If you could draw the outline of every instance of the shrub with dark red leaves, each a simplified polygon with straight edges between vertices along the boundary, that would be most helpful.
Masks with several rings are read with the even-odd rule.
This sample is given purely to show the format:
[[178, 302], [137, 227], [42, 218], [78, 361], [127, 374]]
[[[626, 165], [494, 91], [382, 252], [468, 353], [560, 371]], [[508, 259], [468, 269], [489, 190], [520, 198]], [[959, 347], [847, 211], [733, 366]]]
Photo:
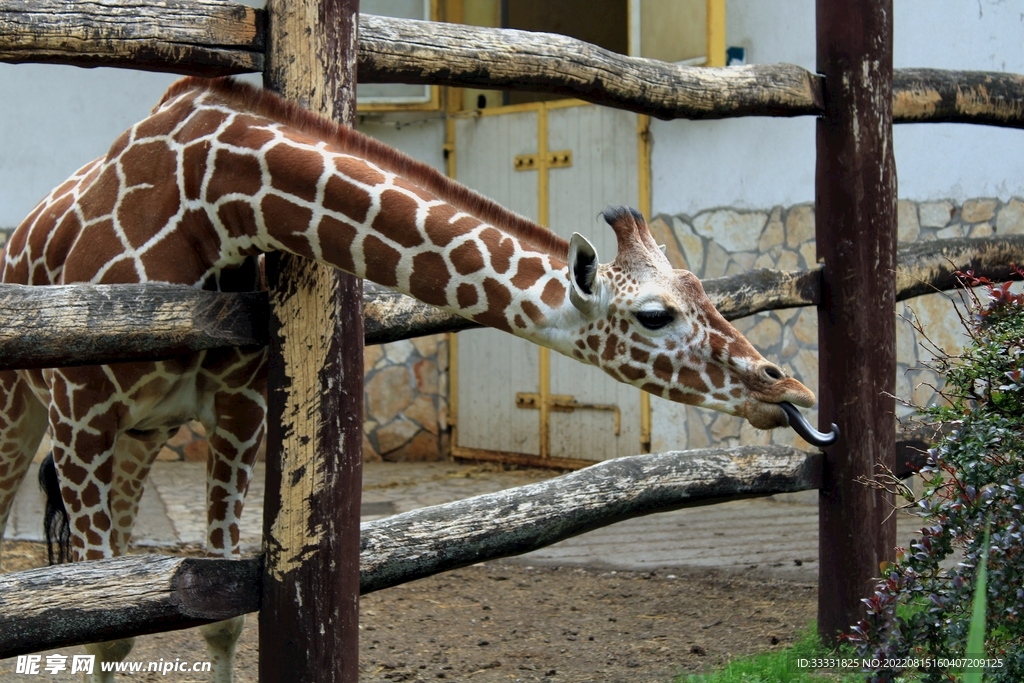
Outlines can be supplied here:
[[[924, 494], [917, 499], [905, 488], [898, 489], [925, 524], [909, 548], [897, 549], [897, 562], [887, 567], [872, 596], [866, 599], [867, 617], [853, 627], [849, 639], [857, 646], [859, 655], [880, 660], [924, 662], [916, 669], [926, 683], [958, 680], [961, 667], [942, 662], [964, 657], [977, 567], [981, 556], [985, 526], [991, 524], [991, 542], [988, 554], [986, 656], [999, 664], [985, 670], [985, 680], [1000, 683], [1019, 683], [1024, 680], [1024, 552], [1024, 296], [1014, 293], [1009, 283], [999, 284], [962, 272], [963, 283], [980, 289], [963, 291], [968, 314], [961, 316], [970, 339], [960, 355], [941, 354], [933, 366], [947, 381], [941, 392], [946, 404], [919, 408], [923, 419], [946, 433], [928, 453], [928, 465], [920, 472], [925, 481]], [[896, 683], [908, 672], [891, 666], [869, 672], [870, 683]], [[952, 556], [958, 558], [952, 568], [942, 568], [941, 563]]]

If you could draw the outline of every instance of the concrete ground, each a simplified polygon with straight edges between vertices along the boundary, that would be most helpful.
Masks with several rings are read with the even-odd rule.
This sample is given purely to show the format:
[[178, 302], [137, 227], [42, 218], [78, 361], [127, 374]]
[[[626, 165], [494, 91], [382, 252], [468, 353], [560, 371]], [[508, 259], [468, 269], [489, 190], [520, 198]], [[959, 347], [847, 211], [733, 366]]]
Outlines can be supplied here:
[[[814, 580], [818, 577], [816, 491], [765, 498], [739, 501], [646, 516], [603, 528], [510, 560], [521, 564], [602, 567], [618, 570], [644, 570], [669, 567], [697, 567], [754, 570], [797, 580]], [[531, 483], [555, 474], [543, 471], [496, 471], [488, 466], [442, 463], [368, 463], [364, 468], [362, 521]], [[156, 462], [142, 500], [134, 537], [138, 545], [165, 547], [205, 543], [205, 464], [188, 462]], [[26, 477], [17, 497], [5, 537], [20, 540], [41, 540], [42, 501], [33, 471]], [[249, 493], [243, 521], [242, 540], [245, 552], [259, 551], [265, 474], [260, 463]], [[907, 546], [918, 519], [902, 514], [899, 520], [899, 545]]]

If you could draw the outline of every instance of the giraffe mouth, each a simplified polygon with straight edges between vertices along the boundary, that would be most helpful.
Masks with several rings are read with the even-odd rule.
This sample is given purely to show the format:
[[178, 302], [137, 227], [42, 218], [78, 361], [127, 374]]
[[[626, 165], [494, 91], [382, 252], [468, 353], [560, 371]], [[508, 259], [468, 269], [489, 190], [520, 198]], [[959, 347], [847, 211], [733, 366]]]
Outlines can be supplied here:
[[822, 448], [832, 445], [837, 441], [840, 433], [836, 423], [831, 423], [831, 433], [823, 433], [813, 428], [795, 406], [785, 400], [776, 404], [786, 413], [790, 425], [796, 433], [812, 445]]

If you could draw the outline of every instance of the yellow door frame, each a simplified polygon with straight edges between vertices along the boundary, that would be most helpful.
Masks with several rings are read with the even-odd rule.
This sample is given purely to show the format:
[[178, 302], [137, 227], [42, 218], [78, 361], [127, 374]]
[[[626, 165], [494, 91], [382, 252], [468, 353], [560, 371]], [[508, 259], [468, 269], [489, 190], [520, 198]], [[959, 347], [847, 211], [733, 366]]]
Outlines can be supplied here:
[[[649, 222], [651, 219], [651, 155], [652, 141], [650, 127], [650, 117], [646, 115], [638, 115], [637, 126], [638, 152], [638, 193], [639, 209]], [[640, 395], [640, 453], [650, 453], [652, 440], [652, 420], [650, 394], [642, 389]]]
[[726, 0], [707, 0], [707, 58], [706, 67], [722, 67], [726, 66], [727, 45], [726, 40]]

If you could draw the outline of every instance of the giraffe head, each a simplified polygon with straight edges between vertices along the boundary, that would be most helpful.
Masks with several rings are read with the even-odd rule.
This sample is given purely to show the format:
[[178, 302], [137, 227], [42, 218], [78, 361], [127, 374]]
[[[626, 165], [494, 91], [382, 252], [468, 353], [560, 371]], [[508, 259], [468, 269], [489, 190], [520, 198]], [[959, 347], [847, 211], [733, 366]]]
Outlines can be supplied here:
[[568, 257], [569, 299], [582, 318], [570, 355], [597, 366], [616, 379], [633, 384], [648, 392], [674, 401], [703, 406], [745, 418], [752, 426], [766, 430], [791, 424], [779, 403], [785, 401], [804, 407], [814, 406], [815, 395], [797, 380], [788, 377], [780, 367], [766, 360], [716, 309], [696, 276], [687, 270], [675, 270], [655, 242], [641, 214], [631, 208], [607, 208], [603, 215], [616, 234], [619, 252], [613, 262], [600, 265], [595, 248], [578, 233], [571, 238]]

